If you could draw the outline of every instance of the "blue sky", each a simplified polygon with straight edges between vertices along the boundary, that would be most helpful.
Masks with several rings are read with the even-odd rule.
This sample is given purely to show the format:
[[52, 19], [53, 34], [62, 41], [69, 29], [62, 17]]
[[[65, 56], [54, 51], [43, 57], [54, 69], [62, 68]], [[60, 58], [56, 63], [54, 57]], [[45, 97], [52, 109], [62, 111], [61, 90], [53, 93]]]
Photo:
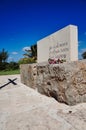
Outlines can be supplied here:
[[12, 60], [16, 61], [23, 57], [24, 52], [23, 49], [23, 48], [31, 45], [36, 43], [39, 40], [46, 36], [51, 34], [60, 29], [70, 24], [73, 24], [78, 26], [78, 30], [79, 36], [78, 34], [79, 46], [79, 59], [81, 54], [81, 53], [86, 50], [86, 0], [0, 0], [0, 52], [2, 49], [3, 48], [9, 52], [9, 61]]

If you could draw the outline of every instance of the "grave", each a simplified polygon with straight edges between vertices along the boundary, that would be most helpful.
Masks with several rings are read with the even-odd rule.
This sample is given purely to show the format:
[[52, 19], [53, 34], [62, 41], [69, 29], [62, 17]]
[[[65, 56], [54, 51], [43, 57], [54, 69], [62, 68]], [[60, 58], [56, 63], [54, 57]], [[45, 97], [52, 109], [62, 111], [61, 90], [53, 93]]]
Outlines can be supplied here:
[[[42, 94], [52, 97], [56, 100], [62, 103], [64, 103], [70, 105], [74, 105], [78, 103], [85, 102], [86, 102], [86, 60], [80, 60], [78, 62], [78, 41], [77, 26], [71, 25], [68, 26], [44, 38], [37, 43], [38, 53], [38, 63], [34, 64], [23, 64], [20, 66], [21, 78], [21, 82], [26, 85], [30, 87], [35, 89]], [[63, 64], [59, 64], [51, 65], [46, 62], [50, 59], [48, 58], [55, 59], [62, 59], [67, 61], [67, 62]], [[75, 62], [70, 62], [73, 61]]]
[[47, 62], [50, 59], [60, 59], [68, 62], [69, 61], [74, 61], [78, 60], [78, 31], [77, 26], [73, 25], [69, 25], [56, 32], [42, 39], [37, 42], [37, 60], [38, 58], [37, 62], [39, 63], [43, 62]]

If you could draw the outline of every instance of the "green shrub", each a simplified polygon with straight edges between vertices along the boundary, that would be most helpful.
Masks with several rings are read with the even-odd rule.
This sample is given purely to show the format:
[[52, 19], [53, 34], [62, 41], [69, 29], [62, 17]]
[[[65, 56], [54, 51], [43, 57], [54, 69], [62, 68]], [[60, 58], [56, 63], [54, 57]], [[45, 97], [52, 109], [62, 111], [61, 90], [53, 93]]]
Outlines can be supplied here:
[[18, 63], [20, 64], [18, 65], [22, 64], [25, 64], [36, 63], [35, 59], [33, 58], [24, 58], [20, 59]]
[[0, 63], [0, 70], [6, 70], [7, 67], [9, 63], [5, 62], [1, 62], [3, 63]]
[[19, 69], [19, 64], [15, 62], [11, 62], [7, 65], [6, 70], [14, 70]]

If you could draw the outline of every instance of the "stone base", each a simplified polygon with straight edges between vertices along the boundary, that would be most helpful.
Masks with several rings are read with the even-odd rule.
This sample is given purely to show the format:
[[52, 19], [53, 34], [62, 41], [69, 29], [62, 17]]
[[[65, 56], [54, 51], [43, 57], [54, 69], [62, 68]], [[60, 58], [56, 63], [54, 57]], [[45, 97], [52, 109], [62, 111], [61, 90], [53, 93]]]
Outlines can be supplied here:
[[21, 79], [22, 83], [26, 84], [28, 86], [33, 88], [37, 88], [38, 92], [39, 92], [48, 96], [54, 97], [57, 101], [68, 104], [69, 105], [74, 105], [81, 102], [86, 102], [86, 60], [81, 60], [83, 61], [77, 61], [68, 63], [60, 64], [48, 65], [50, 64], [39, 64], [25, 65], [21, 65]]

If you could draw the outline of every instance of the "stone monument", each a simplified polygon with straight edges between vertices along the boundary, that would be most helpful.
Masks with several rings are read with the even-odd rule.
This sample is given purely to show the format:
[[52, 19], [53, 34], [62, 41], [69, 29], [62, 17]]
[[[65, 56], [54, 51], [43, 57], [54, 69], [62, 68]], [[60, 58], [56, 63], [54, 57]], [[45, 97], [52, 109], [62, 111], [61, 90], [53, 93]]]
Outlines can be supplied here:
[[[21, 78], [22, 83], [30, 87], [35, 89], [42, 94], [55, 98], [57, 101], [70, 105], [74, 105], [78, 103], [86, 102], [86, 60], [81, 60], [77, 61], [78, 59], [78, 43], [77, 30], [77, 26], [71, 25], [68, 26], [60, 30], [41, 40], [37, 42], [38, 52], [38, 63], [34, 64], [24, 64], [20, 66]], [[63, 64], [60, 64], [52, 65], [45, 63], [47, 62], [49, 58], [54, 59], [65, 59], [67, 62]], [[75, 62], [70, 62], [73, 61]]]
[[77, 26], [73, 25], [69, 25], [56, 32], [42, 39], [37, 42], [37, 51], [38, 49], [37, 55], [38, 63], [45, 62], [47, 62], [49, 58], [54, 59], [62, 59], [68, 62], [69, 61], [74, 61], [78, 60], [78, 31]]

